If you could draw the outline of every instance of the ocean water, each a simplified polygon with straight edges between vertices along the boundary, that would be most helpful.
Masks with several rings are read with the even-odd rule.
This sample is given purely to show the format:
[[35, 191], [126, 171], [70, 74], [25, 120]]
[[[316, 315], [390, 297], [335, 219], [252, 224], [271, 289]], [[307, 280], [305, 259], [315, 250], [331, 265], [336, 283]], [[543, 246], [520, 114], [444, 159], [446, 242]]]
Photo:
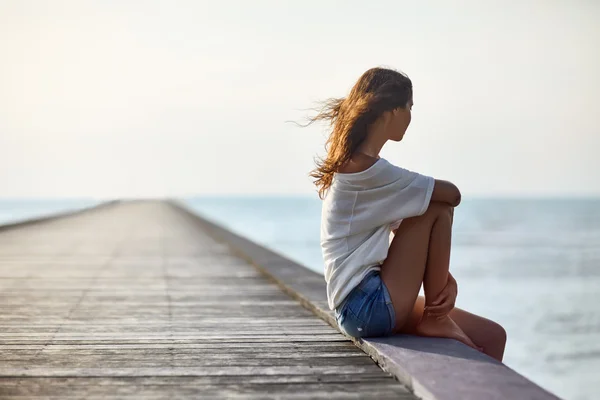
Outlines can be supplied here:
[[8, 200], [4, 199], [0, 199], [0, 224], [4, 224], [23, 221], [32, 218], [37, 218], [63, 212], [81, 209], [93, 206], [99, 203], [97, 200], [85, 199], [14, 199]]
[[[508, 341], [505, 356], [506, 364], [543, 387], [568, 400], [596, 400], [600, 384], [600, 199], [476, 199], [466, 200], [455, 210], [451, 270], [460, 285], [457, 306], [499, 322], [508, 331]], [[187, 205], [201, 215], [280, 253], [321, 274], [323, 270], [319, 241], [321, 203], [318, 198], [296, 197], [210, 197], [186, 199]]]

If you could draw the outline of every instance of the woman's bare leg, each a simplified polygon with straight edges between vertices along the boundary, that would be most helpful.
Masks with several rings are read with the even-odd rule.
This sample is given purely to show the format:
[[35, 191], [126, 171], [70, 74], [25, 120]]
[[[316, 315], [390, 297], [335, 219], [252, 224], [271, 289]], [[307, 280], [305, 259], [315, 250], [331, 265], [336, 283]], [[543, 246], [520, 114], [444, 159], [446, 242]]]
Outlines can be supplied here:
[[390, 247], [387, 257], [381, 269], [382, 279], [389, 291], [396, 315], [396, 332], [407, 332], [404, 326], [414, 327], [413, 333], [426, 336], [445, 337], [456, 339], [472, 347], [476, 347], [470, 339], [449, 316], [442, 319], [430, 318], [426, 316], [416, 322], [411, 319], [415, 317], [414, 307], [422, 282], [424, 285], [426, 304], [431, 304], [446, 285], [448, 280], [452, 218], [452, 207], [441, 203], [431, 203], [427, 211], [421, 216], [403, 220], [395, 235]]
[[[471, 339], [476, 345], [482, 348], [484, 353], [502, 362], [507, 337], [505, 331], [502, 326], [490, 320], [468, 312], [459, 308], [455, 308], [450, 312], [450, 316]], [[409, 322], [405, 325], [404, 329], [406, 333], [416, 333], [416, 328], [424, 312], [425, 300], [421, 295], [416, 300]]]

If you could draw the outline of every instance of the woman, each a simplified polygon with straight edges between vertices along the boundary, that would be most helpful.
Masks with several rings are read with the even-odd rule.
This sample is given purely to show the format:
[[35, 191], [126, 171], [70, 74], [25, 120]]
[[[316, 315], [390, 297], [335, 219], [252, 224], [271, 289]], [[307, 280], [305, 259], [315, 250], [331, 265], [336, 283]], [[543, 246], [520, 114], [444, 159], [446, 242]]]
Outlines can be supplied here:
[[[352, 337], [382, 336], [401, 333], [456, 339], [501, 361], [507, 336], [501, 326], [489, 320], [454, 307], [457, 294], [457, 285], [449, 270], [453, 209], [460, 204], [461, 195], [457, 187], [449, 182], [435, 179], [393, 165], [378, 155], [387, 140], [401, 141], [410, 123], [413, 103], [412, 82], [403, 74], [390, 69], [374, 68], [365, 72], [356, 83], [347, 98], [329, 100], [322, 111], [310, 121], [326, 120], [330, 122], [332, 130], [327, 141], [327, 157], [317, 162], [317, 167], [312, 173], [323, 204], [321, 238], [329, 305], [335, 312], [339, 327]], [[424, 287], [425, 298], [418, 296], [422, 283]]]

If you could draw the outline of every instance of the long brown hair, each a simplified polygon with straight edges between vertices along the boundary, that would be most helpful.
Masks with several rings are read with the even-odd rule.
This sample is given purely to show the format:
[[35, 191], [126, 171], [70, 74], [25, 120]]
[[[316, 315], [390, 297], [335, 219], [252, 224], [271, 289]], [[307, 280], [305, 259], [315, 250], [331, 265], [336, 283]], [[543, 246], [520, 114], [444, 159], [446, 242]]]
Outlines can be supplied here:
[[357, 81], [346, 98], [334, 98], [324, 101], [320, 112], [315, 116], [310, 118], [308, 125], [314, 122], [324, 120], [329, 121], [332, 130], [326, 142], [327, 157], [315, 160], [317, 167], [310, 173], [311, 177], [315, 178], [314, 183], [318, 189], [319, 196], [322, 200], [332, 183], [334, 173], [349, 160], [367, 136], [368, 128], [374, 122], [385, 112], [400, 107], [405, 108], [412, 97], [412, 82], [405, 74], [391, 69], [383, 68], [373, 68], [366, 71]]

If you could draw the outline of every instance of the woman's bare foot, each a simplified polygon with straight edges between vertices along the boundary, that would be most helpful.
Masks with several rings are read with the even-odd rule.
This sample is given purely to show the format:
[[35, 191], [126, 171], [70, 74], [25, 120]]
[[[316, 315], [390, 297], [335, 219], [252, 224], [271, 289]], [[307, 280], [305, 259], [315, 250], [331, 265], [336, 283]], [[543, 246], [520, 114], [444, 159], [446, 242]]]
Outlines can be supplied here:
[[449, 338], [457, 340], [477, 350], [481, 351], [482, 349], [473, 343], [471, 340], [453, 320], [448, 316], [438, 319], [434, 317], [429, 317], [425, 315], [424, 316], [416, 327], [417, 334], [423, 336]]

